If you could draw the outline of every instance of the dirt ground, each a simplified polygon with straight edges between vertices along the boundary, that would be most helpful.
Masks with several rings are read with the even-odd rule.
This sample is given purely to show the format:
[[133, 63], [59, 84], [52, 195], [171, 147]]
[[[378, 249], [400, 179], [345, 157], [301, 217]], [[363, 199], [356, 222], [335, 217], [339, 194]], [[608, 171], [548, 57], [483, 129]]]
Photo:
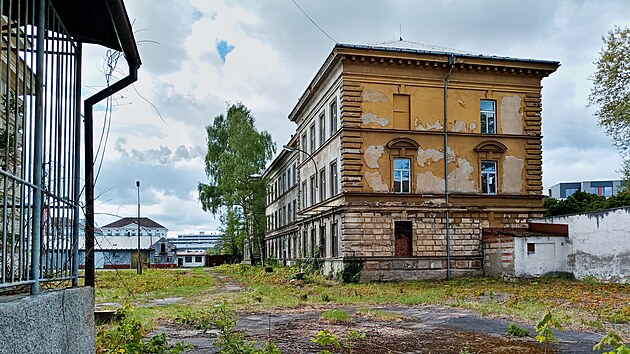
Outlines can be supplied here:
[[[390, 312], [394, 312], [400, 315], [400, 320], [386, 321], [356, 316], [354, 307], [345, 309], [351, 316], [351, 322], [331, 323], [319, 319], [324, 308], [307, 308], [273, 313], [241, 314], [238, 327], [247, 333], [251, 339], [263, 343], [270, 338], [285, 354], [302, 353], [316, 353], [323, 348], [309, 339], [316, 337], [318, 330], [327, 329], [342, 338], [347, 329], [366, 332], [366, 339], [357, 342], [353, 353], [463, 353], [465, 349], [470, 353], [492, 353], [511, 354], [544, 353], [545, 349], [543, 345], [536, 342], [533, 336], [522, 338], [511, 337], [504, 333], [509, 323], [507, 320], [483, 318], [467, 310], [429, 306], [413, 307], [378, 308]], [[205, 334], [176, 323], [161, 323], [157, 331], [166, 333], [170, 342], [182, 341], [195, 345], [194, 353], [213, 353], [212, 334]], [[559, 342], [547, 348], [547, 353], [594, 353], [591, 347], [599, 341], [601, 334], [578, 332], [555, 332]], [[532, 333], [536, 333], [533, 328], [521, 325]], [[352, 353], [347, 348], [343, 353]]]

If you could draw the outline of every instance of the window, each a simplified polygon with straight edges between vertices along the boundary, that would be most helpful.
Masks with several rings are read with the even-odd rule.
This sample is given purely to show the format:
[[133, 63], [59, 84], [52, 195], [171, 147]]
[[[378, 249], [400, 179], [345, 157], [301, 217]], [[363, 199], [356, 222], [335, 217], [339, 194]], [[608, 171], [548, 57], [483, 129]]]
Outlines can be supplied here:
[[330, 180], [331, 196], [335, 196], [338, 192], [338, 182], [337, 167], [337, 163], [338, 162], [334, 161], [330, 164]]
[[297, 211], [297, 201], [294, 199], [292, 203], [293, 203], [293, 211], [292, 220], [295, 220]]
[[326, 226], [323, 222], [320, 226], [319, 245], [318, 249], [319, 257], [323, 258], [326, 257], [326, 230]]
[[495, 101], [489, 100], [480, 100], [480, 116], [481, 134], [496, 134], [496, 112]]
[[288, 207], [287, 214], [287, 222], [291, 222], [292, 220], [292, 215], [293, 215], [291, 207], [292, 207], [290, 202], [289, 204], [288, 202], [287, 207]]
[[293, 182], [292, 186], [296, 184], [297, 184], [296, 170], [297, 170], [295, 161], [292, 166], [292, 182]]
[[159, 263], [160, 263], [161, 260], [160, 257], [153, 257], [153, 262], [154, 264]]
[[173, 263], [173, 257], [167, 257], [167, 263]]
[[310, 230], [310, 255], [311, 257], [315, 257], [315, 248], [316, 234], [315, 236], [316, 231], [315, 227], [312, 227]]
[[337, 223], [335, 222], [331, 224], [331, 256], [334, 257], [338, 257], [338, 236]]
[[316, 124], [312, 123], [309, 129], [310, 137], [310, 153], [313, 153], [315, 150], [315, 125]]
[[535, 243], [527, 243], [527, 254], [535, 254]]
[[[307, 135], [305, 132], [301, 137], [301, 144], [300, 148], [305, 151], [307, 151], [308, 148], [307, 143]], [[305, 159], [306, 159], [306, 154], [305, 156], [304, 152], [302, 158]]]
[[191, 263], [192, 261], [192, 256], [185, 256], [185, 262], [187, 263]]
[[160, 245], [160, 253], [166, 253], [166, 243], [164, 242], [163, 241]]
[[310, 178], [310, 205], [314, 205], [316, 196], [315, 193], [316, 186], [315, 179], [315, 175], [312, 175]]
[[485, 194], [497, 194], [496, 168], [496, 161], [482, 161], [481, 166], [481, 171], [482, 193]]
[[393, 189], [394, 193], [410, 193], [410, 159], [404, 158], [394, 158], [394, 182]]
[[287, 219], [288, 214], [287, 213], [287, 205], [283, 206], [282, 211], [283, 225], [286, 225], [288, 223]]
[[287, 179], [286, 173], [285, 171], [282, 175], [281, 180], [281, 194], [283, 194], [286, 190], [287, 182], [286, 178]]
[[393, 111], [394, 125], [394, 129], [409, 130], [410, 128], [410, 96], [406, 94], [393, 94]]
[[201, 263], [202, 261], [202, 256], [195, 256], [195, 262], [197, 263]]
[[326, 113], [322, 112], [319, 118], [320, 132], [320, 146], [322, 146], [326, 140], [326, 129], [325, 118], [325, 114]]
[[301, 256], [304, 258], [308, 257], [307, 256], [307, 230], [305, 227], [303, 230], [301, 243], [302, 245], [302, 252]]
[[320, 184], [319, 189], [320, 187], [319, 193], [320, 201], [324, 201], [326, 198], [326, 180], [325, 169], [321, 169], [319, 173], [320, 180], [319, 182]]
[[114, 258], [118, 258], [120, 255], [120, 253], [118, 252], [112, 252], [112, 257]]
[[307, 206], [307, 183], [308, 182], [304, 181], [302, 183], [301, 193], [302, 203], [302, 208], [306, 208]]
[[337, 130], [337, 98], [335, 97], [333, 101], [330, 105], [330, 116], [329, 114], [330, 120], [330, 135], [332, 136]]

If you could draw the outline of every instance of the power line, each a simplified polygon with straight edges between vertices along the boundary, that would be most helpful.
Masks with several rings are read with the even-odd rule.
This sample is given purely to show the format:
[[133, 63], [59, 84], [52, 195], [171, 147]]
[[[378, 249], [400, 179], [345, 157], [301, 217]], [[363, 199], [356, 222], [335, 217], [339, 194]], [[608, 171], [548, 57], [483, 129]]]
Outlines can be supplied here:
[[291, 0], [294, 4], [318, 29], [325, 35], [335, 43], [339, 43], [338, 42], [325, 32], [309, 15], [297, 4], [295, 0]]

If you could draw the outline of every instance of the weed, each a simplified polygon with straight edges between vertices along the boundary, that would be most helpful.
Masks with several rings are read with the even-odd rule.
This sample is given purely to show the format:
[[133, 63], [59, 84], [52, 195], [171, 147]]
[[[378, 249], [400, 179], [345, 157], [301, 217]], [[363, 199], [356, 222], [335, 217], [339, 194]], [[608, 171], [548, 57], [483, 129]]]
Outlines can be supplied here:
[[358, 312], [359, 315], [367, 317], [375, 318], [382, 321], [401, 321], [405, 317], [395, 312], [382, 310], [380, 309], [360, 308]]
[[333, 322], [346, 322], [350, 320], [350, 318], [349, 314], [345, 311], [337, 309], [332, 309], [334, 310], [329, 310], [322, 312], [321, 318], [326, 321]]
[[530, 331], [513, 323], [512, 323], [510, 324], [509, 324], [506, 331], [508, 335], [509, 335], [517, 337], [525, 337], [530, 335]]
[[544, 343], [545, 354], [546, 353], [548, 344], [558, 342], [554, 334], [553, 329], [554, 328], [558, 330], [563, 330], [562, 326], [558, 320], [551, 314], [549, 309], [546, 314], [535, 327], [537, 333], [536, 340], [540, 343]]
[[603, 351], [608, 346], [612, 347], [613, 350], [602, 353], [605, 354], [630, 354], [630, 347], [625, 345], [621, 337], [613, 331], [610, 331], [607, 335], [602, 338], [593, 348], [594, 351]]
[[331, 300], [330, 296], [326, 293], [324, 293], [321, 298], [322, 300], [322, 302], [330, 302]]
[[470, 349], [469, 351], [468, 347], [463, 347], [465, 348], [460, 349], [459, 354], [471, 354]]
[[187, 345], [179, 341], [174, 345], [169, 345], [164, 334], [158, 334], [146, 340], [143, 337], [144, 332], [142, 324], [133, 317], [133, 310], [127, 303], [117, 311], [116, 315], [120, 320], [115, 327], [109, 328], [105, 326], [99, 328], [96, 337], [96, 353], [138, 353], [161, 354], [178, 354], [188, 349], [192, 349], [192, 345]]
[[[311, 338], [311, 341], [320, 345], [325, 348], [330, 347], [335, 350], [340, 350], [342, 347], [349, 350], [349, 353], [353, 353], [353, 350], [357, 342], [365, 339], [366, 335], [364, 332], [353, 330], [348, 329], [345, 334], [345, 337], [341, 340], [334, 334], [329, 330], [320, 330], [315, 338]], [[323, 349], [317, 354], [331, 354], [332, 352], [327, 349]]]

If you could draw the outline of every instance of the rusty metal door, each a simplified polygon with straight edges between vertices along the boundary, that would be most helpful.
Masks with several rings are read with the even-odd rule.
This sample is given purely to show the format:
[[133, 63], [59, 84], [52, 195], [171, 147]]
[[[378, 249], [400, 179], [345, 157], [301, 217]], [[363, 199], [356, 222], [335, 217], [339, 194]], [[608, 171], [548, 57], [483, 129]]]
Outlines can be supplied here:
[[412, 257], [412, 237], [413, 233], [412, 228], [412, 221], [395, 221], [395, 232], [394, 255], [397, 257]]

